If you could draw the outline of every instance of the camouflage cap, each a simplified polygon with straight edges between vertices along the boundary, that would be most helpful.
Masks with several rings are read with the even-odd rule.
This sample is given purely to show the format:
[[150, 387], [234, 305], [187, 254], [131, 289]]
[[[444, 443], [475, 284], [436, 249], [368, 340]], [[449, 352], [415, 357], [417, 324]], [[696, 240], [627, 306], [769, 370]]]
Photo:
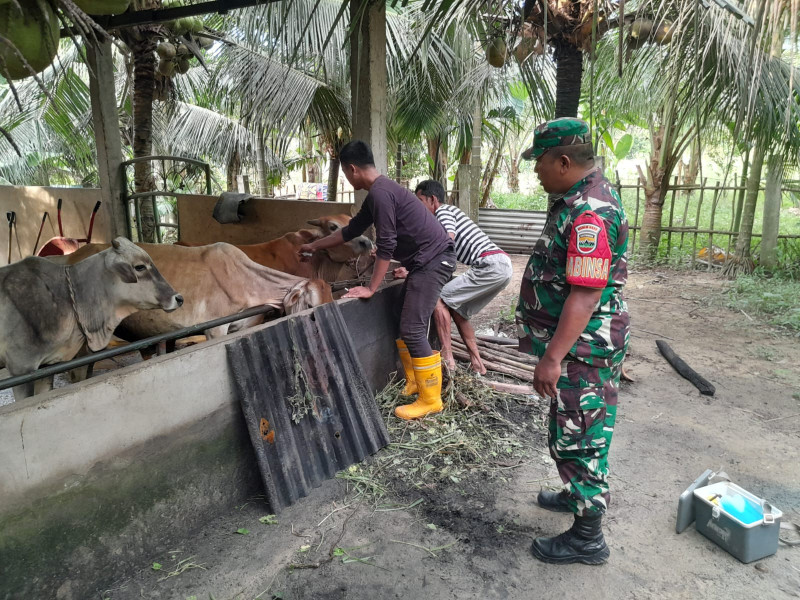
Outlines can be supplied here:
[[562, 117], [541, 124], [535, 129], [533, 145], [522, 153], [522, 159], [527, 160], [539, 158], [547, 149], [559, 146], [565, 146], [591, 143], [591, 136], [588, 124], [584, 121], [576, 118]]

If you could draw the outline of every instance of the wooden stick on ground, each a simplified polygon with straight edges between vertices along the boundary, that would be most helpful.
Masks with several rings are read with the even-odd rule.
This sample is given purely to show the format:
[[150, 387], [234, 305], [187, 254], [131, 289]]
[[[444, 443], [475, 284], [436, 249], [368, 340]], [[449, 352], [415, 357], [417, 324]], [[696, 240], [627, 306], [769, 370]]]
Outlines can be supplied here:
[[482, 335], [476, 335], [476, 339], [503, 345], [518, 345], [518, 340], [511, 338], [500, 337], [496, 336]]
[[[519, 351], [518, 344], [511, 345], [507, 344], [499, 344], [476, 338], [476, 342], [478, 346], [494, 350], [516, 356], [522, 357], [529, 360], [537, 360], [536, 357]], [[463, 340], [459, 332], [453, 331], [451, 334], [452, 339], [455, 339], [463, 343]]]
[[485, 381], [485, 384], [489, 387], [498, 391], [512, 394], [523, 395], [530, 395], [535, 394], [535, 390], [531, 386], [523, 385], [510, 384], [502, 382], [489, 381]]
[[[504, 364], [513, 368], [533, 373], [535, 367], [515, 360], [498, 352], [489, 351], [485, 348], [481, 350], [481, 355], [482, 359], [490, 360], [496, 363]], [[468, 353], [467, 347], [459, 341], [453, 340], [452, 341], [453, 348], [463, 352]]]
[[[485, 360], [483, 362], [487, 369], [512, 376], [522, 381], [533, 381], [533, 373], [514, 368], [510, 366], [497, 363]], [[453, 353], [454, 357], [460, 360], [469, 362], [470, 358], [468, 352], [453, 348]]]
[[683, 377], [691, 382], [704, 395], [713, 396], [715, 393], [715, 387], [695, 371], [673, 351], [669, 345], [664, 340], [656, 340], [656, 344], [660, 352], [675, 370]]
[[494, 350], [510, 356], [521, 362], [526, 362], [534, 365], [538, 363], [538, 358], [528, 354], [520, 352], [516, 346], [512, 346], [495, 344], [481, 340], [477, 340], [478, 347]]

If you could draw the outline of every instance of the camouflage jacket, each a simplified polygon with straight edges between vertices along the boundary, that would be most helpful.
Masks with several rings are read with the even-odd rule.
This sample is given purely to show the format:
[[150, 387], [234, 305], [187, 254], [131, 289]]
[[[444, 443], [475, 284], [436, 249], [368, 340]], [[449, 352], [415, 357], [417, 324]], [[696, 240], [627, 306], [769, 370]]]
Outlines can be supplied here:
[[521, 350], [542, 357], [554, 334], [566, 299], [572, 286], [567, 281], [568, 248], [585, 247], [586, 238], [573, 239], [573, 224], [582, 215], [580, 222], [593, 219], [604, 226], [606, 239], [610, 250], [610, 266], [590, 273], [601, 282], [597, 287], [603, 287], [601, 299], [587, 326], [569, 352], [567, 358], [581, 361], [594, 367], [609, 367], [621, 364], [627, 348], [629, 336], [629, 314], [621, 291], [627, 279], [627, 253], [628, 225], [619, 196], [598, 168], [576, 184], [550, 208], [543, 233], [530, 258], [522, 280], [516, 315]]

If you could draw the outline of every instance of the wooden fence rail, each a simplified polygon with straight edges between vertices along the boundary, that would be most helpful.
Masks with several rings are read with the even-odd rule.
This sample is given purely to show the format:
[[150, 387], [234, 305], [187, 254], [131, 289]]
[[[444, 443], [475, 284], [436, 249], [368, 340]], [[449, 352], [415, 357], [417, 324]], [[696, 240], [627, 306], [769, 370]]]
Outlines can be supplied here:
[[[706, 265], [707, 270], [720, 265], [719, 260], [715, 266], [715, 235], [717, 240], [716, 248], [722, 249], [727, 257], [732, 254], [738, 232], [735, 226], [739, 197], [747, 191], [745, 185], [723, 185], [719, 182], [710, 185], [707, 178], [697, 184], [678, 184], [678, 177], [668, 188], [662, 210], [661, 240], [666, 239], [666, 248], [661, 248], [668, 258], [675, 252], [683, 254], [684, 247], [691, 247], [691, 268], [695, 267], [698, 261]], [[635, 191], [635, 203], [632, 208], [626, 201], [629, 216], [633, 207], [633, 219], [629, 219], [631, 233], [630, 254], [634, 254], [641, 242], [641, 220], [644, 214], [644, 186], [640, 180], [634, 183], [622, 183], [617, 172], [615, 186], [622, 197], [624, 190]], [[778, 240], [785, 252], [789, 245], [800, 239], [800, 234], [778, 234]], [[780, 193], [800, 194], [797, 182], [785, 182]], [[694, 209], [694, 225], [686, 225], [690, 216], [690, 207]], [[761, 238], [761, 232], [753, 232], [752, 238]], [[705, 260], [698, 257], [705, 247]], [[720, 226], [720, 221], [726, 222], [730, 227]], [[679, 240], [673, 244], [673, 236], [679, 236]], [[681, 224], [676, 226], [676, 216]], [[698, 240], [701, 235], [708, 239]]]

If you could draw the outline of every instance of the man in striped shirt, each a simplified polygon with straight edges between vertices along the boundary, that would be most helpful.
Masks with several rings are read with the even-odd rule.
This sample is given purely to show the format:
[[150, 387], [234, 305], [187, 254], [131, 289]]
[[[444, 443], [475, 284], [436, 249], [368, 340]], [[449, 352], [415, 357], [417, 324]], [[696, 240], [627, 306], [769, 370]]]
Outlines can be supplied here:
[[469, 320], [489, 303], [512, 279], [512, 265], [508, 256], [488, 238], [484, 232], [457, 207], [445, 203], [445, 191], [441, 183], [435, 180], [426, 180], [417, 185], [414, 193], [436, 217], [455, 244], [457, 260], [471, 268], [448, 282], [443, 288], [434, 313], [438, 335], [442, 345], [441, 356], [451, 370], [455, 368], [451, 339], [451, 315], [468, 350], [472, 370], [484, 375], [486, 371], [479, 353], [474, 330]]

